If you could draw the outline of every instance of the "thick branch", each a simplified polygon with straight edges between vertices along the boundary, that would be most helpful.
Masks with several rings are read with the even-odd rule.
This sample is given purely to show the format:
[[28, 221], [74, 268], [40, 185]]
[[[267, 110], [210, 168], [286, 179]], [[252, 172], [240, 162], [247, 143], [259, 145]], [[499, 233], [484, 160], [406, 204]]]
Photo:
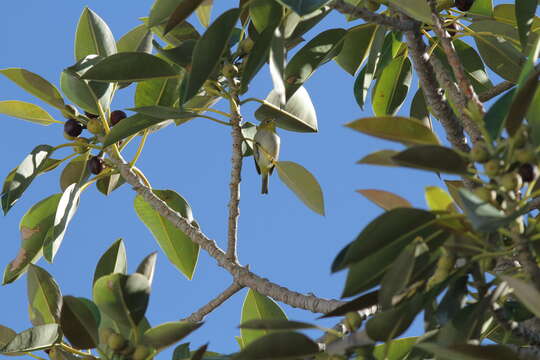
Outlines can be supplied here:
[[237, 230], [239, 214], [240, 190], [242, 163], [242, 146], [241, 117], [238, 106], [239, 102], [235, 92], [233, 91], [231, 102], [231, 111], [232, 115], [231, 120], [232, 153], [231, 164], [230, 189], [230, 193], [228, 223], [228, 238], [227, 257], [230, 261], [235, 262], [237, 261], [237, 253], [236, 249], [237, 245]]
[[480, 94], [479, 95], [479, 100], [483, 102], [489, 101], [491, 99], [512, 88], [515, 84], [509, 81], [505, 81], [494, 86], [490, 89]]
[[528, 344], [532, 346], [540, 346], [540, 336], [538, 332], [532, 331], [527, 327], [519, 323], [512, 321], [506, 317], [503, 307], [495, 309], [494, 307], [492, 310], [495, 318], [500, 324], [503, 328], [511, 332], [515, 336], [523, 340]]
[[540, 268], [537, 263], [535, 258], [531, 251], [528, 240], [522, 236], [516, 235], [516, 239], [517, 251], [519, 261], [523, 268], [526, 274], [529, 275], [533, 283], [537, 290], [540, 290]]
[[342, 14], [351, 15], [362, 19], [370, 23], [388, 26], [398, 30], [405, 31], [414, 29], [415, 22], [409, 19], [400, 19], [396, 17], [390, 17], [372, 12], [363, 7], [358, 7], [350, 4], [342, 0], [335, 0], [329, 5]]
[[190, 315], [181, 321], [197, 322], [202, 321], [204, 317], [214, 310], [239, 291], [244, 287], [235, 282], [220, 294], [215, 298], [195, 312]]
[[524, 360], [536, 360], [540, 359], [540, 347], [536, 346], [530, 347], [523, 347], [515, 345], [509, 344], [505, 345], [513, 350], [517, 355], [519, 359]]
[[126, 163], [122, 160], [111, 158], [111, 160], [117, 167], [121, 175], [148, 204], [162, 216], [169, 221], [216, 260], [219, 266], [227, 270], [233, 277], [234, 281], [240, 285], [253, 289], [262, 294], [289, 305], [295, 307], [311, 311], [315, 313], [326, 313], [345, 303], [341, 301], [319, 298], [313, 295], [305, 295], [288, 289], [278, 285], [253, 273], [249, 270], [230, 260], [222, 249], [218, 247], [215, 241], [210, 239], [198, 228], [194, 226], [184, 218], [177, 212], [173, 210], [163, 201], [159, 198], [147, 187], [142, 182]]

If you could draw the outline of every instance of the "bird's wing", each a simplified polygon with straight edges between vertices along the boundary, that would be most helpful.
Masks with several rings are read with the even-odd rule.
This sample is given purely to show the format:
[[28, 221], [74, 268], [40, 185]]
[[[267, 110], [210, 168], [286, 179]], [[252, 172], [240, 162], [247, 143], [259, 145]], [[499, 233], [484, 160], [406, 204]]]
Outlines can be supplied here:
[[255, 143], [253, 147], [253, 156], [256, 169], [259, 175], [261, 174], [261, 171], [259, 166], [257, 162], [257, 158], [258, 159], [260, 155], [257, 144]]

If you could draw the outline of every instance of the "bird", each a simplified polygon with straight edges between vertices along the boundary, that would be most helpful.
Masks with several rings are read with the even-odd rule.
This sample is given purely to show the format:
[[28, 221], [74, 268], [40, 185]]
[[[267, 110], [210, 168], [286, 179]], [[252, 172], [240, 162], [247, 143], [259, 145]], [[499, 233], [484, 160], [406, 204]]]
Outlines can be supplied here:
[[275, 166], [275, 162], [278, 161], [280, 149], [280, 137], [277, 135], [275, 122], [271, 119], [266, 119], [261, 122], [254, 137], [254, 143], [253, 150], [256, 170], [262, 177], [262, 183], [261, 194], [268, 194], [269, 175], [271, 175]]

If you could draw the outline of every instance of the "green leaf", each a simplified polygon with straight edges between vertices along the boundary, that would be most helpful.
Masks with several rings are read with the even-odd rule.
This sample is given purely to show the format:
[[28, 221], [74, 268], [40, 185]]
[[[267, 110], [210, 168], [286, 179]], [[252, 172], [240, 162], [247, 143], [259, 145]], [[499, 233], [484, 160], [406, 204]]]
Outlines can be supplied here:
[[459, 188], [459, 195], [464, 207], [463, 209], [468, 219], [476, 230], [484, 232], [492, 231], [510, 222], [513, 218], [510, 216], [507, 217], [503, 212], [492, 205], [480, 199], [468, 190], [464, 188]]
[[493, 7], [492, 0], [475, 0], [472, 6], [469, 10], [470, 15], [471, 14], [475, 14], [482, 15], [488, 17], [492, 17], [493, 13]]
[[302, 166], [296, 163], [288, 161], [279, 161], [275, 163], [279, 177], [285, 185], [295, 193], [300, 200], [312, 210], [318, 214], [325, 216], [323, 194], [320, 186], [314, 176]]
[[304, 87], [300, 87], [281, 109], [280, 104], [280, 95], [277, 91], [272, 90], [263, 103], [255, 112], [255, 117], [261, 122], [267, 119], [273, 119], [278, 127], [291, 131], [302, 132], [318, 132], [317, 118], [313, 104], [307, 91]]
[[49, 273], [43, 269], [35, 265], [30, 264], [28, 269], [27, 280], [27, 293], [29, 302], [30, 320], [34, 326], [52, 323], [59, 323], [62, 304], [62, 296], [57, 283]]
[[44, 125], [49, 125], [53, 123], [62, 123], [56, 120], [46, 111], [40, 107], [34, 104], [26, 102], [13, 100], [7, 101], [0, 101], [0, 113], [11, 117], [15, 117], [32, 122], [37, 124]]
[[180, 2], [171, 14], [168, 20], [164, 30], [164, 34], [168, 33], [171, 30], [179, 24], [187, 19], [205, 0], [186, 0], [181, 2]]
[[393, 193], [381, 190], [371, 189], [363, 189], [361, 190], [355, 190], [359, 193], [364, 196], [371, 201], [385, 210], [391, 210], [396, 208], [405, 207], [411, 208], [413, 206], [407, 200]]
[[144, 316], [148, 303], [150, 292], [150, 286], [148, 280], [144, 275], [137, 273], [130, 275], [119, 274], [117, 273], [104, 276], [98, 279], [93, 287], [93, 298], [100, 311], [119, 324], [135, 329]]
[[[243, 303], [241, 319], [241, 323], [256, 319], [261, 320], [287, 320], [287, 317], [279, 305], [270, 298], [260, 294], [254, 290], [250, 289], [247, 293]], [[241, 336], [244, 346], [248, 345], [254, 341], [269, 333], [269, 330], [257, 330], [245, 329], [241, 328]]]
[[[162, 249], [174, 266], [185, 275], [188, 279], [192, 279], [195, 268], [197, 263], [199, 251], [199, 246], [192, 241], [188, 236], [174, 226], [171, 222], [160, 215], [139, 195], [135, 199], [134, 205], [136, 213], [142, 222], [147, 226]], [[194, 226], [199, 227], [193, 217], [191, 207], [184, 198], [175, 192], [170, 190], [153, 190], [154, 194], [164, 201], [174, 210], [178, 212]]]
[[208, 27], [210, 23], [210, 20], [211, 12], [213, 4], [213, 0], [204, 0], [200, 6], [196, 9], [196, 14], [199, 21], [204, 27]]
[[435, 186], [428, 186], [425, 190], [425, 198], [427, 206], [430, 210], [441, 211], [449, 211], [453, 210], [453, 205], [454, 203], [452, 198], [447, 192], [440, 188]]
[[62, 242], [69, 223], [75, 214], [79, 204], [81, 189], [77, 183], [73, 183], [64, 191], [57, 207], [53, 225], [48, 232], [44, 244], [44, 251], [43, 249], [44, 256], [47, 261], [52, 262]]
[[375, 290], [360, 296], [353, 300], [347, 302], [321, 317], [319, 318], [326, 318], [346, 315], [348, 313], [354, 311], [360, 311], [372, 308], [378, 305], [378, 290]]
[[[482, 59], [475, 49], [464, 41], [456, 39], [452, 41], [457, 54], [462, 61], [464, 69], [474, 88], [478, 92], [483, 92], [488, 90], [493, 86], [486, 72]], [[443, 55], [443, 61], [447, 63], [446, 55]], [[450, 73], [454, 73], [451, 70]]]
[[423, 145], [409, 148], [393, 156], [392, 159], [397, 165], [408, 167], [451, 174], [468, 174], [468, 162], [462, 156], [452, 149], [435, 145]]
[[[276, 19], [270, 16], [277, 16], [278, 20], [278, 24], [282, 16], [283, 11], [281, 5], [275, 1], [259, 0], [251, 0], [247, 6], [249, 7], [249, 16], [253, 25], [258, 33], [262, 34], [269, 25], [275, 26]], [[279, 13], [276, 11], [280, 11]]]
[[269, 70], [272, 80], [274, 90], [278, 97], [280, 107], [286, 103], [286, 95], [284, 78], [284, 74], [286, 63], [286, 51], [284, 34], [279, 27], [274, 30], [274, 35], [271, 42], [269, 56]]
[[99, 191], [106, 196], [107, 196], [115, 190], [125, 183], [125, 181], [123, 177], [119, 174], [114, 174], [101, 178], [96, 182], [96, 186]]
[[204, 323], [195, 323], [184, 321], [175, 321], [161, 324], [146, 331], [141, 339], [143, 343], [155, 349], [159, 352], [181, 340], [200, 327]]
[[147, 53], [139, 52], [124, 52], [109, 56], [96, 64], [87, 71], [82, 77], [83, 79], [100, 81], [105, 82], [124, 82], [128, 81], [136, 82], [150, 79], [179, 77], [178, 71], [176, 70], [164, 60], [156, 56]]
[[140, 114], [136, 114], [124, 119], [112, 128], [110, 132], [106, 136], [103, 142], [103, 146], [107, 147], [132, 135], [139, 133], [140, 131], [162, 123], [164, 120]]
[[286, 94], [288, 99], [307, 81], [318, 67], [331, 60], [338, 55], [342, 47], [344, 38], [346, 33], [345, 29], [330, 29], [319, 34], [310, 41], [292, 57], [290, 61], [285, 68], [284, 77], [286, 81]]
[[356, 163], [359, 164], [366, 164], [375, 165], [390, 166], [394, 167], [398, 165], [392, 160], [393, 156], [397, 155], [399, 152], [392, 150], [380, 150], [365, 156]]
[[535, 16], [536, 10], [538, 4], [538, 0], [521, 0], [515, 2], [515, 13], [517, 21], [517, 26], [522, 49], [526, 50], [524, 49], [527, 47], [529, 35], [531, 28], [532, 23]]
[[264, 330], [289, 330], [312, 329], [317, 329], [317, 326], [309, 323], [296, 321], [292, 321], [284, 319], [252, 319], [243, 323], [239, 326], [241, 329]]
[[512, 288], [515, 295], [523, 304], [528, 309], [534, 314], [539, 317], [540, 313], [540, 292], [532, 285], [522, 280], [509, 276], [501, 276], [502, 279], [507, 282], [510, 287]]
[[[526, 78], [519, 82], [518, 86], [515, 93], [514, 98], [508, 112], [506, 120], [506, 127], [510, 136], [512, 136], [518, 131], [527, 112], [534, 98], [538, 85], [540, 73], [540, 69], [532, 71]], [[540, 40], [537, 46], [540, 51]]]
[[359, 119], [345, 125], [352, 129], [363, 133], [369, 135], [384, 139], [401, 142], [407, 145], [413, 144], [418, 145], [438, 145], [439, 141], [436, 135], [431, 130], [431, 129], [423, 124], [418, 120], [410, 118], [390, 116], [380, 116], [382, 117], [363, 118]]
[[172, 119], [183, 119], [197, 117], [197, 113], [183, 111], [176, 108], [164, 106], [156, 105], [154, 106], [146, 106], [131, 108], [129, 110], [154, 118], [165, 120]]
[[157, 258], [157, 252], [153, 252], [144, 258], [138, 266], [136, 270], [136, 272], [141, 274], [145, 276], [148, 280], [149, 284], [151, 285], [153, 280]]
[[53, 226], [56, 210], [62, 194], [56, 194], [46, 198], [32, 206], [23, 216], [20, 223], [21, 241], [22, 239], [21, 247], [15, 259], [8, 264], [5, 269], [3, 279], [3, 284], [7, 284], [14, 281], [27, 270], [29, 264], [37, 262], [42, 255], [42, 248], [44, 241], [49, 229]]
[[62, 336], [60, 330], [59, 324], [47, 324], [45, 325], [36, 326], [18, 334], [6, 345], [0, 348], [0, 353], [7, 355], [19, 355], [23, 352], [28, 352], [45, 349], [60, 341]]
[[412, 0], [389, 0], [391, 4], [409, 16], [421, 22], [428, 24], [432, 24], [432, 16], [431, 11], [427, 2]]
[[532, 129], [532, 141], [536, 146], [540, 145], [540, 89], [537, 89], [535, 96], [532, 101], [527, 115], [527, 119]]
[[191, 356], [189, 348], [190, 343], [185, 343], [179, 345], [175, 348], [173, 353], [172, 360], [181, 360], [190, 359]]
[[103, 19], [94, 12], [88, 8], [85, 8], [82, 13], [77, 26], [75, 44], [75, 57], [77, 62], [89, 55], [93, 55], [108, 56], [116, 53], [116, 43], [113, 34]]
[[47, 164], [47, 160], [53, 152], [54, 148], [48, 145], [39, 145], [28, 155], [25, 158], [16, 169], [15, 169], [7, 176], [2, 189], [1, 198], [2, 208], [5, 215], [11, 208], [20, 198], [36, 177], [46, 169]]
[[141, 24], [132, 29], [119, 39], [116, 45], [119, 53], [122, 52], [137, 52], [152, 53], [152, 34], [145, 24]]
[[155, 0], [151, 8], [149, 16], [147, 20], [147, 26], [150, 28], [165, 23], [167, 19], [172, 13], [179, 3], [179, 0]]
[[192, 67], [187, 79], [187, 85], [184, 92], [183, 101], [185, 103], [196, 95], [205, 82], [221, 60], [223, 54], [228, 46], [235, 25], [238, 20], [240, 13], [240, 9], [232, 9], [223, 13], [210, 25], [206, 31], [198, 41], [193, 52]]
[[335, 59], [335, 60], [345, 71], [354, 76], [357, 70], [362, 64], [367, 57], [372, 44], [375, 38], [376, 30], [378, 29], [378, 25], [372, 24], [362, 24], [348, 30], [344, 38], [342, 48], [339, 54]]
[[127, 259], [125, 246], [123, 240], [120, 238], [113, 243], [105, 252], [100, 258], [96, 266], [93, 279], [93, 284], [95, 284], [97, 280], [103, 276], [115, 273], [127, 274]]
[[178, 100], [178, 95], [180, 79], [176, 78], [170, 79], [157, 79], [142, 81], [137, 84], [135, 95], [135, 106], [138, 107], [159, 105], [172, 107]]
[[432, 130], [432, 125], [429, 110], [426, 103], [425, 98], [421, 89], [418, 89], [411, 103], [410, 110], [410, 117], [419, 120], [423, 124]]
[[93, 302], [84, 298], [79, 298], [71, 296], [64, 296], [60, 320], [63, 334], [76, 349], [91, 349], [96, 347], [99, 343], [98, 329], [100, 323], [99, 310]]
[[60, 186], [63, 192], [72, 184], [75, 183], [80, 186], [89, 177], [90, 173], [87, 165], [90, 155], [89, 151], [72, 159], [66, 166], [62, 172], [60, 176]]
[[197, 42], [196, 40], [187, 40], [181, 44], [177, 47], [164, 49], [156, 42], [153, 43], [158, 53], [162, 55], [167, 59], [185, 68], [192, 63], [193, 52]]
[[0, 348], [1, 348], [11, 341], [17, 334], [14, 330], [11, 329], [2, 325], [0, 325]]
[[489, 109], [484, 118], [485, 123], [485, 127], [489, 135], [492, 140], [497, 140], [500, 136], [500, 135], [506, 124], [506, 119], [512, 102], [517, 89], [512, 89], [496, 100], [496, 101]]
[[[198, 40], [200, 37], [200, 35], [196, 29], [189, 22], [185, 21], [178, 25], [166, 34], [164, 34], [165, 24], [159, 25], [151, 28], [152, 32], [165, 42], [171, 46], [176, 47], [189, 40]], [[144, 21], [146, 19], [141, 19]], [[177, 1], [175, 5], [176, 7]]]
[[300, 16], [304, 16], [314, 12], [325, 5], [330, 0], [276, 0], [291, 9]]
[[373, 110], [376, 116], [394, 115], [398, 112], [406, 97], [412, 80], [412, 72], [410, 60], [405, 56], [399, 56], [391, 61], [382, 71], [373, 90], [372, 101]]
[[373, 355], [376, 360], [383, 360], [387, 359], [392, 360], [400, 360], [405, 359], [410, 352], [417, 341], [418, 341], [419, 337], [407, 337], [393, 340], [386, 343], [375, 346], [373, 351]]
[[315, 354], [319, 352], [319, 346], [305, 335], [295, 332], [275, 332], [267, 335], [256, 340], [249, 344], [239, 353], [233, 356], [232, 359], [237, 360], [289, 359], [303, 358]]
[[60, 110], [64, 110], [65, 104], [63, 99], [56, 87], [40, 76], [27, 70], [19, 68], [9, 68], [0, 70], [0, 74], [4, 75], [9, 79], [28, 92]]
[[416, 345], [417, 348], [427, 351], [436, 355], [438, 359], [445, 360], [489, 360], [493, 359], [504, 360], [519, 360], [520, 357], [508, 347], [501, 345], [485, 345], [481, 346], [475, 345], [461, 344], [446, 346], [434, 343], [425, 342]]

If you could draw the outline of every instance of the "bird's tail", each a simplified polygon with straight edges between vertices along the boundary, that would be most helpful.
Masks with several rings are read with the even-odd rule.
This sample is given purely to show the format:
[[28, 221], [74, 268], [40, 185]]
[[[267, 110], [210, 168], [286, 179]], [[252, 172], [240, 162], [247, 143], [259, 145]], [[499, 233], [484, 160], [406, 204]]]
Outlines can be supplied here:
[[262, 186], [261, 193], [264, 194], [268, 194], [268, 191], [269, 177], [267, 173], [263, 173], [265, 174], [262, 174]]

